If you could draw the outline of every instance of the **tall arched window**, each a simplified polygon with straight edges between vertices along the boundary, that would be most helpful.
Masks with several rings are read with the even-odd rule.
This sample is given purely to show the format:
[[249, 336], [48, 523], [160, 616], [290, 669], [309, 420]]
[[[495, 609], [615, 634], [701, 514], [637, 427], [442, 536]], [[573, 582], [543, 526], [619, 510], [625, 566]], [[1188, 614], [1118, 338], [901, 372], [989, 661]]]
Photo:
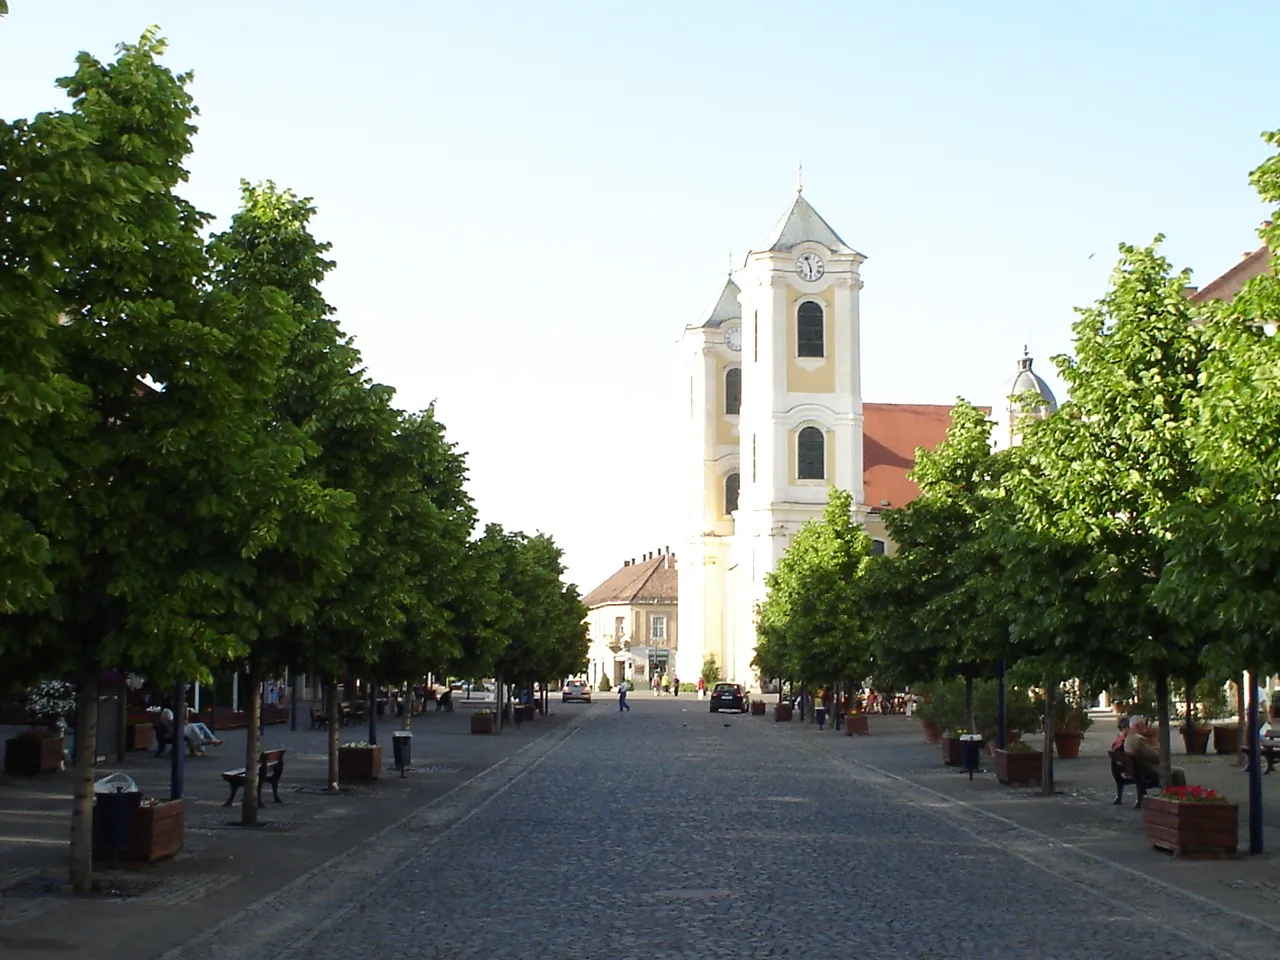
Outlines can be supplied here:
[[797, 448], [798, 458], [798, 478], [802, 480], [820, 480], [825, 478], [825, 438], [823, 432], [818, 428], [810, 426], [802, 429], [798, 436]]
[[725, 500], [725, 515], [733, 515], [738, 510], [740, 486], [740, 476], [737, 471], [728, 475], [725, 480], [724, 498]]
[[725, 411], [727, 415], [738, 415], [740, 411], [742, 395], [742, 372], [740, 367], [734, 367], [727, 370], [725, 376]]
[[802, 357], [824, 357], [824, 313], [821, 305], [812, 301], [807, 301], [799, 305], [797, 313], [797, 356]]

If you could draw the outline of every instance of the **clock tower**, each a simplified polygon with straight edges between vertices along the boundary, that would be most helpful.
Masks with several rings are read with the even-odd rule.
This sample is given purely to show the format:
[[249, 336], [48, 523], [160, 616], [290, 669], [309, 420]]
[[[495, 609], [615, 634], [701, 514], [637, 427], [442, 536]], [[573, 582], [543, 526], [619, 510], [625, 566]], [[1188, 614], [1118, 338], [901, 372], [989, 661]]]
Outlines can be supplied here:
[[859, 331], [860, 253], [847, 245], [799, 193], [767, 239], [749, 254], [701, 323], [687, 328], [682, 342], [689, 367], [690, 509], [679, 587], [682, 635], [677, 675], [690, 680], [700, 672], [703, 656], [714, 655], [724, 677], [743, 683], [754, 683], [755, 607], [765, 598], [765, 576], [774, 569], [801, 525], [823, 511], [831, 485], [851, 491], [860, 522], [865, 521]]

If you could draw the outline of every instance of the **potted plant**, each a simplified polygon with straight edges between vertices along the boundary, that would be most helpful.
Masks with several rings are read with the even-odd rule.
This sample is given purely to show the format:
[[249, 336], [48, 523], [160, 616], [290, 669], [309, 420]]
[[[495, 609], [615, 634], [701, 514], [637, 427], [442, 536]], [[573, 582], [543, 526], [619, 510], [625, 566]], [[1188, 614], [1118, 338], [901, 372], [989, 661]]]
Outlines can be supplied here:
[[753, 699], [751, 702], [750, 712], [752, 716], [763, 715], [766, 713], [766, 704], [764, 700], [760, 699]]
[[788, 702], [780, 702], [774, 705], [774, 716], [775, 722], [791, 722], [793, 718], [793, 705]]
[[1149, 794], [1142, 800], [1147, 838], [1153, 847], [1170, 851], [1177, 857], [1218, 858], [1235, 853], [1237, 846], [1238, 808], [1219, 792], [1198, 785], [1168, 787], [1156, 794]]
[[845, 715], [845, 734], [848, 736], [869, 734], [868, 720], [867, 715], [856, 709]]
[[57, 729], [42, 729], [32, 728], [22, 732], [6, 741], [4, 770], [7, 775], [29, 776], [62, 769], [64, 758], [64, 742], [62, 734]]
[[995, 752], [995, 763], [997, 779], [1000, 783], [1015, 785], [1040, 785], [1041, 779], [1043, 752], [1019, 741], [1009, 743], [1006, 748]]
[[340, 745], [338, 752], [338, 775], [340, 781], [368, 781], [378, 779], [382, 764], [382, 746], [362, 741], [354, 741]]
[[963, 765], [962, 736], [970, 732], [964, 728], [957, 727], [945, 731], [941, 740], [943, 761], [945, 765], [958, 767]]
[[1092, 720], [1087, 711], [1078, 705], [1070, 705], [1055, 718], [1053, 741], [1056, 754], [1061, 759], [1077, 759], [1084, 732], [1092, 725]]
[[494, 715], [492, 711], [488, 710], [478, 710], [470, 717], [470, 732], [473, 734], [492, 734], [494, 730]]
[[151, 862], [176, 854], [183, 845], [185, 829], [185, 800], [166, 800], [144, 799], [134, 812], [133, 842], [129, 855], [130, 859]]

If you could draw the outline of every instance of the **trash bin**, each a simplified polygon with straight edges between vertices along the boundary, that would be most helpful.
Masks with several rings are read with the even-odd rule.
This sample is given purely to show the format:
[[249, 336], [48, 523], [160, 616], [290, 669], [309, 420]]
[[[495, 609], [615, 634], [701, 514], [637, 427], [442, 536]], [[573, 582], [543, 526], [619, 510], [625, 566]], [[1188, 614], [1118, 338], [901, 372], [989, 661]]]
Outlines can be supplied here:
[[395, 767], [400, 770], [402, 779], [411, 761], [411, 749], [412, 733], [408, 731], [395, 731], [392, 735], [393, 757]]
[[961, 741], [962, 761], [963, 769], [967, 771], [971, 780], [974, 772], [980, 770], [980, 752], [983, 741], [981, 734], [963, 734], [959, 737]]
[[95, 800], [92, 823], [94, 846], [99, 853], [108, 855], [112, 861], [132, 847], [135, 812], [141, 801], [141, 794], [135, 782], [124, 774], [116, 773], [98, 780], [94, 786]]

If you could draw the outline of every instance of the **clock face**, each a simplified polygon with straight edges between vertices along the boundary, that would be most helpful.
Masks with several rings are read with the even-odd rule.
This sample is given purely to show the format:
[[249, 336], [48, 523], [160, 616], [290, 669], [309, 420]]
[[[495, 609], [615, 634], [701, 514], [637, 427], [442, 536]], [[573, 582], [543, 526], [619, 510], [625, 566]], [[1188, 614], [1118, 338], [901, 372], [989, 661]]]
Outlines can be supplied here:
[[801, 279], [810, 282], [815, 281], [822, 277], [825, 269], [822, 259], [816, 253], [804, 253], [796, 259], [796, 267], [797, 273]]
[[724, 341], [727, 347], [731, 350], [737, 352], [741, 350], [742, 342], [742, 332], [740, 327], [735, 326], [726, 329], [724, 337]]

